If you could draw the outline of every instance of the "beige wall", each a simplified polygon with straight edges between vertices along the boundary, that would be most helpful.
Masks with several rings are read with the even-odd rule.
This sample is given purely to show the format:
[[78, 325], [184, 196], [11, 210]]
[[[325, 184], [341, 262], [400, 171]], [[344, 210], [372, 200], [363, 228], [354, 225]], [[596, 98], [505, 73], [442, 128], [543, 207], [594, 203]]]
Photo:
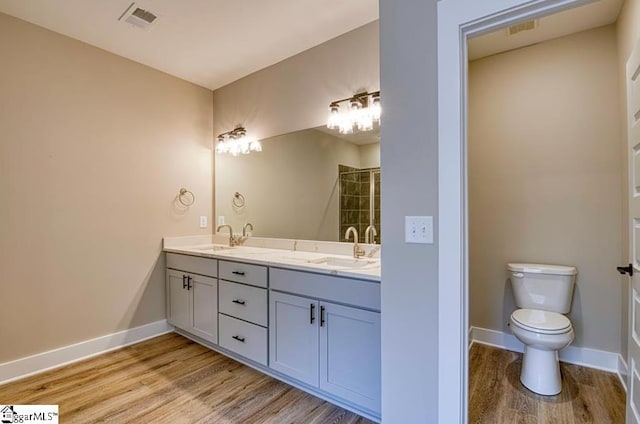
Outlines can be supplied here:
[[575, 345], [619, 353], [621, 340], [620, 318], [621, 284], [615, 269], [621, 256], [621, 172], [618, 87], [615, 26], [611, 25], [474, 61], [469, 66], [469, 207], [470, 267], [470, 325], [509, 333], [507, 321], [515, 308], [505, 266], [509, 261], [574, 265], [579, 271], [570, 317], [576, 333]]
[[[198, 229], [198, 215], [211, 216], [212, 200], [212, 95], [211, 91], [0, 13], [0, 250], [2, 277], [0, 285], [0, 333], [4, 341], [0, 350], [0, 363], [165, 318], [163, 259], [161, 255], [161, 237], [211, 232]], [[197, 203], [187, 212], [177, 210], [172, 203], [180, 187], [188, 187], [197, 196]]]
[[214, 91], [214, 133], [219, 134], [232, 129], [238, 124], [243, 124], [254, 137], [262, 139], [326, 124], [329, 102], [353, 95], [361, 90], [375, 91], [379, 89], [379, 41], [378, 21], [361, 27], [250, 75]]
[[[273, 137], [262, 141], [262, 153], [237, 156], [216, 155], [216, 216], [225, 216], [225, 223], [231, 224], [235, 232], [240, 232], [245, 223], [252, 222], [255, 236], [298, 239], [338, 241], [339, 227], [339, 203], [338, 164], [360, 167], [360, 147], [318, 130], [311, 129]], [[232, 201], [235, 192], [241, 192], [245, 197], [246, 203], [244, 208], [233, 208]]]
[[374, 168], [380, 166], [380, 143], [372, 143], [372, 144], [359, 145], [360, 155], [360, 168]]
[[[630, 261], [629, 245], [629, 232], [630, 224], [628, 212], [628, 199], [627, 194], [629, 189], [628, 182], [627, 141], [626, 96], [626, 87], [624, 83], [626, 79], [626, 62], [636, 41], [640, 38], [640, 0], [626, 0], [620, 13], [617, 24], [618, 58], [621, 117], [620, 121], [621, 141], [620, 145], [622, 173], [621, 172], [623, 190], [622, 203], [622, 211], [623, 215], [621, 233], [622, 231], [622, 254], [620, 260], [621, 265]], [[628, 349], [628, 321], [630, 281], [629, 277], [623, 276], [620, 282], [622, 287], [621, 316], [622, 327], [621, 350], [623, 356], [627, 359]]]

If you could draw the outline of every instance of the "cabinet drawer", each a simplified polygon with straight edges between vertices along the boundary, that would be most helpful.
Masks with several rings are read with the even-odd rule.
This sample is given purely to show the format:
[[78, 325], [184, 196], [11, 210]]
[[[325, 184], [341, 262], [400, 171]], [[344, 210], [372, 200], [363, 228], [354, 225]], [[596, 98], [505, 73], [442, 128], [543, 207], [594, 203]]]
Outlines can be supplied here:
[[219, 286], [219, 311], [228, 315], [263, 326], [267, 327], [267, 291], [266, 289], [225, 281], [220, 281]]
[[217, 277], [218, 272], [217, 259], [206, 258], [172, 253], [166, 253], [166, 266], [169, 268], [188, 272], [213, 277]]
[[270, 272], [270, 289], [338, 302], [345, 304], [380, 311], [380, 283], [376, 282], [317, 274], [299, 271], [295, 271], [271, 267]]
[[220, 314], [219, 317], [219, 345], [226, 349], [266, 366], [267, 364], [267, 329], [253, 324]]
[[225, 261], [220, 261], [220, 278], [231, 281], [239, 282], [265, 288], [267, 287], [267, 267], [259, 265], [254, 265], [242, 263]]

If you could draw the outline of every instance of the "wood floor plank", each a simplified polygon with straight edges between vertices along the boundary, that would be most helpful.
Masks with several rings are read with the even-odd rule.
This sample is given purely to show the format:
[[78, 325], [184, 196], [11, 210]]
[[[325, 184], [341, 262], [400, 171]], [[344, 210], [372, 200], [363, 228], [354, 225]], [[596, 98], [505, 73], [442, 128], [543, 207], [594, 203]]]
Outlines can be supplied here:
[[282, 424], [286, 423], [315, 424], [372, 424], [368, 420], [265, 375], [191, 341], [175, 333], [171, 333], [77, 363], [0, 386], [0, 404], [59, 404], [61, 423], [149, 423]]
[[557, 424], [581, 424], [585, 423], [604, 424], [621, 424], [625, 422], [625, 392], [615, 374], [570, 364], [561, 363], [561, 371], [563, 378], [563, 391], [555, 396], [543, 396], [531, 392], [520, 383], [519, 378], [522, 362], [521, 354], [474, 343], [470, 352], [469, 387], [469, 423], [488, 424], [516, 423]]

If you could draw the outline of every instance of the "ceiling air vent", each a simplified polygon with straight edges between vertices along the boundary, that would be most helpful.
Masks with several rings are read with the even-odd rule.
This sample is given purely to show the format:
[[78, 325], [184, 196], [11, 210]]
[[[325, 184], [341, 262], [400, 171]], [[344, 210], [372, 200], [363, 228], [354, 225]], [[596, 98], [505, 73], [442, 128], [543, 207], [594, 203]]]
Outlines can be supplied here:
[[507, 33], [510, 37], [511, 36], [524, 31], [529, 31], [535, 29], [537, 26], [537, 20], [532, 20], [530, 21], [523, 22], [509, 27], [508, 26]]
[[125, 11], [118, 20], [123, 21], [142, 29], [147, 29], [153, 24], [157, 21], [157, 16], [151, 12], [135, 6], [135, 3], [132, 3]]

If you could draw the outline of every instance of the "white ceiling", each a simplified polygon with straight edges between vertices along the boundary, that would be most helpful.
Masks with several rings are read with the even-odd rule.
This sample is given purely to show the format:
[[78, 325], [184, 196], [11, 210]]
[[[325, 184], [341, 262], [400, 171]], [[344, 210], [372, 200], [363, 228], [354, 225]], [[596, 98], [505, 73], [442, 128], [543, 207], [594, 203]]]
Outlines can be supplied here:
[[378, 0], [371, 0], [140, 0], [134, 5], [158, 15], [157, 21], [146, 31], [117, 20], [133, 0], [1, 0], [0, 11], [157, 69], [208, 88], [215, 89], [377, 19], [378, 15]]
[[616, 21], [624, 0], [601, 0], [579, 7], [538, 19], [538, 26], [534, 30], [520, 32], [509, 37], [506, 28], [489, 33], [469, 40], [468, 45], [469, 60], [473, 60], [514, 49], [526, 46], [578, 32], [610, 24]]

